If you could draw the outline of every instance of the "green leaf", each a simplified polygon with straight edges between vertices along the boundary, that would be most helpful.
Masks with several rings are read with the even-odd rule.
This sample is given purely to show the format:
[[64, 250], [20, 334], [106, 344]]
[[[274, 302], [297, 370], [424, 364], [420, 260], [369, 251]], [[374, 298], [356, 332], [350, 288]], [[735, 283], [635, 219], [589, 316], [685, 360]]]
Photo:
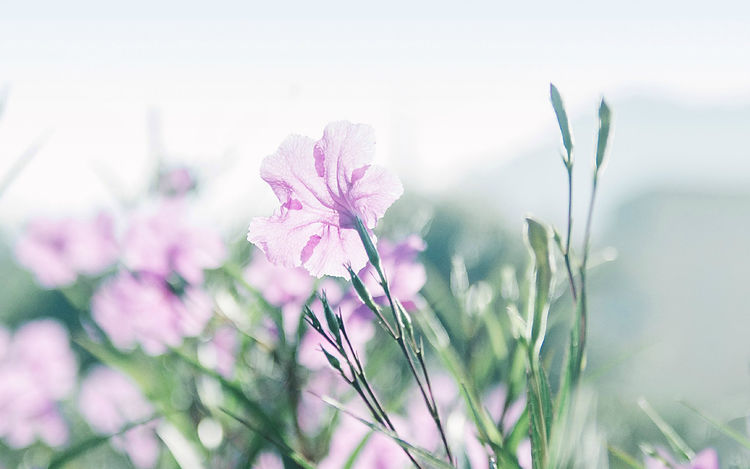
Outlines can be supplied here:
[[644, 398], [639, 398], [638, 403], [641, 408], [662, 433], [672, 447], [674, 451], [680, 455], [683, 460], [688, 461], [692, 460], [695, 456], [695, 453], [670, 425], [659, 416], [658, 414]]
[[608, 444], [607, 448], [610, 454], [611, 454], [620, 461], [624, 464], [633, 469], [644, 469], [644, 466], [632, 457], [623, 451], [613, 446], [609, 445]]
[[304, 469], [315, 469], [315, 466], [294, 450], [293, 448], [283, 441], [277, 440], [260, 431], [255, 425], [240, 416], [235, 414], [227, 409], [222, 408], [221, 411], [254, 432], [255, 432], [274, 445], [285, 455], [301, 466]]
[[568, 167], [572, 165], [572, 158], [573, 142], [569, 126], [567, 114], [560, 93], [554, 84], [550, 84], [550, 97], [552, 104], [558, 123], [563, 141], [563, 145], [566, 151], [567, 155], [563, 160]]
[[552, 406], [549, 385], [543, 369], [537, 365], [533, 365], [527, 374], [529, 394], [527, 404], [528, 411], [532, 451], [532, 460], [534, 469], [546, 469], [549, 439], [552, 422]]
[[465, 386], [460, 387], [471, 412], [481, 439], [491, 445], [493, 449], [500, 450], [502, 449], [503, 438], [486, 410], [477, 404], [474, 397]]
[[611, 117], [611, 111], [603, 98], [599, 108], [599, 128], [597, 141], [596, 160], [596, 169], [597, 173], [600, 172], [604, 165], [604, 160], [606, 153], [610, 133]]
[[357, 458], [363, 449], [373, 433], [369, 431], [365, 436], [350, 455], [342, 469], [352, 469], [355, 462]]
[[527, 337], [535, 357], [538, 358], [546, 331], [547, 316], [549, 308], [550, 293], [553, 271], [553, 264], [551, 259], [549, 231], [545, 225], [531, 218], [526, 218], [526, 226], [525, 239], [534, 260], [533, 280], [534, 292], [529, 298], [533, 298], [529, 316]]
[[225, 391], [236, 399], [248, 411], [254, 415], [269, 431], [274, 430], [275, 436], [281, 437], [278, 426], [278, 422], [274, 421], [264, 410], [264, 406], [248, 397], [238, 385], [230, 381], [214, 370], [206, 368], [197, 361], [191, 357], [178, 350], [174, 349], [171, 351], [179, 358], [202, 374], [209, 376], [217, 380]]
[[137, 422], [130, 423], [117, 432], [109, 435], [100, 435], [92, 437], [75, 445], [56, 455], [49, 464], [48, 469], [53, 469], [62, 468], [64, 465], [107, 442], [112, 438], [123, 434], [133, 428], [150, 422], [159, 416], [154, 416], [147, 419]]

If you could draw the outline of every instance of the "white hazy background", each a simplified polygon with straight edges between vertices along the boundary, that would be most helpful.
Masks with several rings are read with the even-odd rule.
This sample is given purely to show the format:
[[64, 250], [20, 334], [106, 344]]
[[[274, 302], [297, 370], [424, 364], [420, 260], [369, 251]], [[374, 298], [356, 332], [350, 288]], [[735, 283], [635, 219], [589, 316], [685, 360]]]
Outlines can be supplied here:
[[472, 189], [456, 187], [473, 170], [521, 155], [556, 130], [548, 99], [548, 83], [553, 80], [564, 93], [571, 117], [594, 113], [601, 94], [614, 103], [633, 95], [651, 94], [689, 105], [707, 103], [733, 106], [750, 102], [750, 3], [742, 2], [633, 1], [629, 2], [408, 2], [387, 0], [374, 2], [215, 2], [155, 1], [103, 2], [74, 0], [61, 2], [0, 2], [0, 84], [7, 85], [10, 101], [0, 124], [0, 176], [26, 148], [44, 136], [44, 147], [0, 202], [0, 223], [16, 227], [32, 214], [66, 213], [112, 202], [111, 192], [138, 193], [157, 153], [208, 170], [210, 211], [220, 224], [237, 223], [237, 210], [215, 210], [242, 201], [253, 213], [265, 212], [272, 197], [256, 175], [261, 161], [291, 132], [318, 137], [327, 121], [345, 119], [373, 124], [378, 134], [378, 159], [394, 168], [412, 189], [429, 193]]

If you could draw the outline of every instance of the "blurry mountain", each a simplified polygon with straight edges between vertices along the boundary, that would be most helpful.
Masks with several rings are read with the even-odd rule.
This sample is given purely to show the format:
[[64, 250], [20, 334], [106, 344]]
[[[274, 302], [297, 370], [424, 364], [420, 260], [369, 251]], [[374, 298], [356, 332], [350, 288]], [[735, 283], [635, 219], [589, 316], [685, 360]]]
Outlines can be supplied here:
[[[610, 102], [614, 115], [614, 131], [607, 168], [600, 182], [595, 226], [602, 227], [619, 204], [636, 195], [656, 188], [673, 187], [729, 193], [750, 189], [750, 105], [731, 107], [686, 106], [654, 98], [639, 97]], [[475, 197], [480, 197], [489, 205], [495, 208], [511, 223], [520, 227], [523, 215], [530, 213], [561, 226], [565, 216], [567, 183], [565, 172], [559, 155], [561, 146], [557, 127], [553, 124], [540, 138], [536, 148], [507, 162], [479, 170], [461, 187]], [[586, 205], [590, 196], [591, 174], [597, 127], [596, 109], [592, 108], [579, 119], [574, 119], [572, 125], [575, 141], [574, 201], [577, 208], [575, 217], [578, 228], [582, 228]]]
[[[596, 374], [602, 407], [612, 412], [611, 423], [644, 422], [636, 404], [637, 397], [645, 396], [663, 410], [667, 418], [688, 420], [680, 422], [690, 436], [705, 426], [676, 402], [682, 398], [725, 420], [742, 416], [750, 404], [750, 305], [747, 301], [750, 255], [750, 107], [689, 107], [656, 99], [636, 98], [611, 103], [616, 120], [609, 163], [602, 179], [596, 206], [594, 248], [615, 247], [618, 259], [597, 268], [591, 279], [589, 372]], [[464, 187], [471, 187], [471, 197], [481, 199], [520, 231], [523, 215], [529, 212], [563, 229], [565, 220], [567, 180], [559, 156], [557, 127], [553, 127], [540, 140], [537, 150], [476, 174]], [[575, 234], [579, 245], [590, 191], [590, 177], [597, 125], [593, 108], [589, 116], [572, 122], [576, 139], [575, 205]], [[624, 435], [611, 435], [615, 441], [640, 441]]]

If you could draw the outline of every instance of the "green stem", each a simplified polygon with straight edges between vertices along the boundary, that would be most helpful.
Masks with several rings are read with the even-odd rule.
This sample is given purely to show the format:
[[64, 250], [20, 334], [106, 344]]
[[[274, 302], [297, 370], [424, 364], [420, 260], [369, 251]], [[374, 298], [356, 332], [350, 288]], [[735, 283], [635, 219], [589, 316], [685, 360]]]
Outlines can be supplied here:
[[[355, 222], [357, 230], [371, 263], [375, 269], [379, 277], [381, 286], [388, 301], [393, 314], [397, 329], [397, 336], [395, 338], [406, 360], [413, 377], [419, 389], [425, 403], [441, 436], [442, 441], [446, 451], [446, 455], [451, 464], [453, 464], [453, 457], [449, 446], [447, 440], [437, 407], [434, 403], [434, 399], [431, 400], [417, 370], [413, 359], [409, 351], [405, 338], [403, 321], [397, 303], [392, 296], [387, 278], [380, 262], [379, 254], [376, 249], [367, 229], [358, 217]], [[427, 369], [423, 368], [424, 373], [427, 377]], [[414, 355], [419, 355], [416, 351]], [[429, 377], [425, 380], [429, 381]]]

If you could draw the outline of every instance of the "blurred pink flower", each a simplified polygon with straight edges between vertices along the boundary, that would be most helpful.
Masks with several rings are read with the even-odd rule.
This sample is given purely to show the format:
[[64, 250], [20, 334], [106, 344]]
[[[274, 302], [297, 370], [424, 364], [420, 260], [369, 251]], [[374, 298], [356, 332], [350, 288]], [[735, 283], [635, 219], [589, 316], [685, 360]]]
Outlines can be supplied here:
[[215, 330], [210, 340], [205, 345], [210, 354], [210, 360], [213, 364], [213, 368], [220, 374], [226, 378], [231, 378], [234, 373], [236, 359], [239, 344], [237, 331], [234, 327], [228, 326], [222, 326]]
[[210, 297], [200, 288], [187, 286], [179, 296], [171, 290], [167, 283], [160, 277], [146, 274], [134, 275], [124, 271], [104, 283], [95, 293], [92, 299], [92, 316], [97, 323], [107, 334], [114, 345], [121, 349], [131, 349], [139, 342], [146, 353], [154, 355], [162, 353], [169, 347], [179, 346], [184, 338], [199, 335], [212, 315], [213, 307]]
[[[414, 387], [410, 391], [409, 397], [406, 406], [408, 410], [408, 427], [401, 431], [407, 440], [429, 451], [443, 451], [442, 441], [439, 432], [418, 388]], [[459, 392], [455, 380], [445, 373], [431, 374], [431, 383], [434, 397], [442, 420], [446, 422], [450, 413], [456, 410], [458, 402]]]
[[495, 422], [501, 422], [506, 435], [512, 430], [525, 410], [526, 406], [526, 402], [525, 395], [521, 395], [516, 400], [509, 404], [508, 408], [504, 409], [505, 402], [507, 394], [507, 387], [503, 384], [499, 384], [487, 393], [483, 400], [484, 407], [488, 410], [490, 415]]
[[141, 213], [132, 220], [130, 227], [126, 233], [123, 245], [123, 262], [131, 271], [146, 272], [166, 278], [175, 272], [189, 284], [199, 284], [203, 282], [203, 270], [219, 267], [227, 252], [219, 235], [212, 230], [192, 224], [188, 221], [185, 208], [179, 200], [163, 201], [152, 213]]
[[533, 465], [531, 443], [530, 439], [526, 438], [519, 443], [516, 452], [516, 456], [518, 460], [519, 466], [523, 469], [532, 469]]
[[[399, 445], [383, 434], [371, 432], [371, 430], [360, 422], [348, 415], [342, 414], [339, 423], [332, 436], [327, 456], [318, 464], [319, 469], [339, 469], [343, 466], [366, 437], [367, 441], [358, 455], [352, 467], [356, 469], [399, 469], [409, 467], [409, 460]], [[357, 414], [367, 418], [370, 415], [360, 412]], [[396, 417], [392, 417], [396, 424], [400, 423]]]
[[314, 278], [310, 276], [308, 272], [301, 268], [291, 268], [273, 264], [260, 252], [256, 252], [244, 274], [248, 284], [257, 289], [266, 301], [273, 306], [282, 308], [284, 327], [287, 337], [292, 338], [297, 330], [304, 305], [313, 292]]
[[[153, 414], [153, 409], [133, 382], [126, 376], [114, 370], [101, 366], [96, 366], [82, 382], [78, 402], [83, 417], [96, 432], [103, 435], [110, 435], [120, 431], [129, 424], [147, 419]], [[159, 455], [159, 444], [155, 431], [155, 421], [128, 430], [124, 434], [113, 437], [110, 441], [114, 447], [126, 453], [137, 468], [154, 468]]]
[[663, 461], [652, 457], [645, 457], [645, 463], [646, 469], [719, 469], [718, 457], [716, 452], [713, 448], [708, 448], [697, 454], [690, 462], [681, 464], [677, 463], [671, 455], [662, 449], [656, 449]]
[[56, 403], [68, 396], [74, 387], [77, 367], [75, 358], [69, 346], [68, 332], [56, 321], [44, 319], [30, 322], [21, 327], [12, 338], [8, 332], [0, 328], [0, 436], [12, 447], [20, 448], [28, 446], [38, 439], [51, 446], [58, 446], [67, 442], [68, 432], [67, 427], [58, 410]]
[[274, 453], [266, 452], [262, 452], [257, 457], [252, 469], [284, 469], [284, 464], [280, 457]]
[[[311, 374], [300, 396], [297, 412], [299, 425], [306, 434], [313, 435], [322, 430], [325, 425], [329, 423], [334, 413], [333, 408], [323, 401], [320, 397], [327, 396], [339, 399], [349, 388], [341, 378], [326, 362], [327, 368], [321, 368]], [[322, 356], [322, 352], [318, 349], [317, 353]]]
[[196, 178], [189, 168], [182, 166], [176, 166], [160, 172], [158, 182], [158, 191], [165, 195], [178, 197], [183, 196], [195, 188], [197, 184]]
[[47, 219], [39, 219], [31, 222], [14, 249], [19, 263], [33, 273], [37, 281], [45, 288], [54, 288], [72, 284], [79, 274], [95, 275], [100, 273], [115, 262], [118, 254], [118, 247], [115, 239], [113, 221], [108, 215], [102, 213], [92, 219], [75, 219], [69, 218], [57, 220]]
[[[424, 266], [418, 260], [418, 256], [426, 247], [424, 242], [418, 235], [412, 235], [397, 244], [382, 238], [378, 243], [378, 251], [381, 257], [381, 263], [387, 278], [392, 295], [401, 302], [407, 311], [416, 311], [421, 300], [419, 293], [426, 281], [426, 274]], [[378, 303], [386, 306], [387, 301], [375, 269], [368, 263], [365, 268], [360, 271], [358, 275]]]
[[309, 138], [297, 135], [289, 137], [282, 143], [276, 153], [265, 158], [261, 168], [261, 177], [270, 185], [282, 205], [272, 217], [254, 219], [249, 226], [248, 240], [262, 249], [271, 262], [289, 267], [303, 267], [318, 278], [324, 275], [346, 276], [344, 265], [349, 262], [356, 271], [364, 267], [367, 257], [354, 224], [355, 217], [359, 217], [368, 229], [373, 229], [386, 210], [403, 192], [400, 182], [394, 175], [382, 168], [370, 164], [374, 156], [375, 139], [372, 127], [344, 122], [334, 122], [326, 127], [322, 138], [316, 142]]

